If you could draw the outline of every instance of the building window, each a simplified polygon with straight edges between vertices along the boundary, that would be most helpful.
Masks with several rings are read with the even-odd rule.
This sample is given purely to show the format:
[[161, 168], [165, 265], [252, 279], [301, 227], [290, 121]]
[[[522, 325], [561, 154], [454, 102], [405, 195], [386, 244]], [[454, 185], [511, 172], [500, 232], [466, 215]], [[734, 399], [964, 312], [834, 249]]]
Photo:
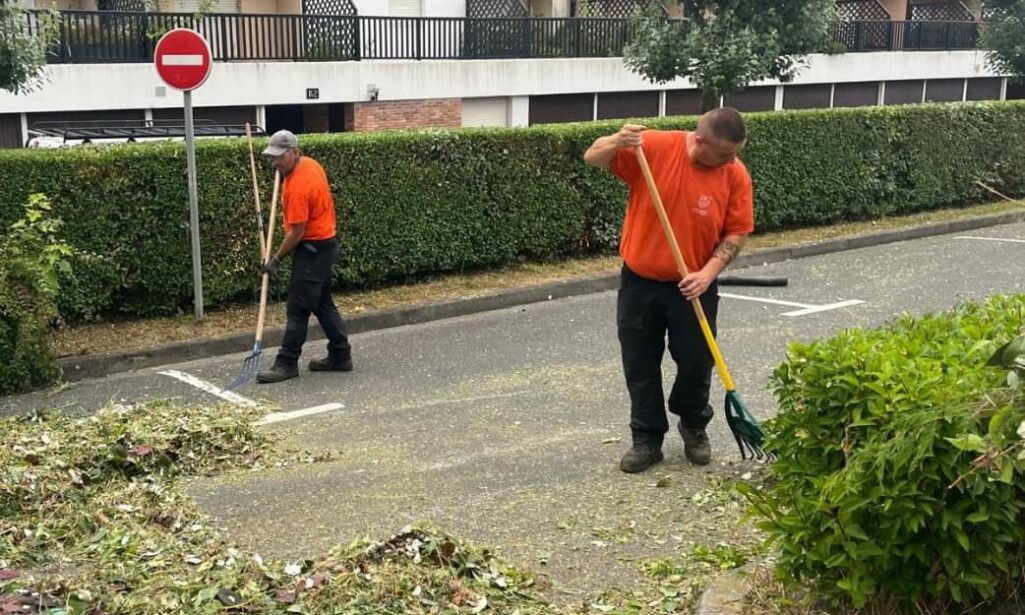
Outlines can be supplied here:
[[876, 105], [878, 102], [879, 90], [879, 86], [878, 82], [869, 82], [865, 83], [837, 83], [834, 88], [833, 107], [855, 107]]
[[531, 96], [529, 104], [529, 125], [553, 123], [584, 121], [594, 120], [594, 96], [590, 94], [565, 94], [563, 95], [553, 95]]
[[597, 119], [613, 119], [657, 117], [659, 113], [659, 92], [610, 92], [598, 94], [598, 101]]
[[784, 109], [800, 109], [829, 108], [831, 100], [831, 92], [832, 88], [830, 84], [815, 84], [811, 85], [789, 85], [784, 87], [784, 96], [783, 105]]
[[739, 111], [745, 112], [766, 111], [770, 111], [775, 109], [776, 86], [773, 86], [747, 88], [737, 93], [730, 94], [724, 97], [724, 105], [735, 108]]

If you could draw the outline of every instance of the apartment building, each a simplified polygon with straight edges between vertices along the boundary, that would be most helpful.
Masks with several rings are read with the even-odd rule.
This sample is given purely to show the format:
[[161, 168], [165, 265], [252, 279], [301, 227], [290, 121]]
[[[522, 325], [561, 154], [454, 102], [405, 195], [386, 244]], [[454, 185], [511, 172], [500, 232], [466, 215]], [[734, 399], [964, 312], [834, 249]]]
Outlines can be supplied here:
[[[284, 127], [300, 133], [459, 126], [526, 126], [541, 123], [696, 113], [701, 96], [686, 79], [656, 86], [625, 68], [620, 55], [628, 36], [628, 16], [643, 0], [58, 0], [60, 35], [49, 56], [48, 83], [28, 95], [0, 94], [0, 147], [22, 147], [34, 131], [86, 122], [116, 126], [174, 125], [182, 119], [182, 95], [163, 86], [152, 64], [153, 47], [160, 33], [174, 27], [192, 27], [208, 38], [215, 60], [210, 79], [193, 95], [197, 119], [219, 125], [253, 123], [270, 132]], [[957, 0], [840, 0], [832, 35], [842, 53], [815, 56], [792, 83], [760, 82], [722, 102], [746, 111], [1023, 98], [1025, 89], [990, 71], [976, 41], [982, 16], [978, 5]], [[685, 17], [677, 2], [664, 6], [669, 18]], [[21, 0], [31, 9], [53, 0]], [[26, 27], [37, 27], [38, 16], [31, 14]]]

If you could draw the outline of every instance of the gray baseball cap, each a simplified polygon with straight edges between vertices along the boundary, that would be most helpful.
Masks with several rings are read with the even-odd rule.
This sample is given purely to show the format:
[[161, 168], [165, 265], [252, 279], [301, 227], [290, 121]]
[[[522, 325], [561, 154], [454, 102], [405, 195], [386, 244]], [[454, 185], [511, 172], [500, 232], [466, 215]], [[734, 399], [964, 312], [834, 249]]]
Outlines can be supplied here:
[[280, 156], [293, 149], [298, 148], [298, 141], [296, 135], [287, 130], [279, 130], [271, 136], [268, 147], [262, 153], [268, 156]]

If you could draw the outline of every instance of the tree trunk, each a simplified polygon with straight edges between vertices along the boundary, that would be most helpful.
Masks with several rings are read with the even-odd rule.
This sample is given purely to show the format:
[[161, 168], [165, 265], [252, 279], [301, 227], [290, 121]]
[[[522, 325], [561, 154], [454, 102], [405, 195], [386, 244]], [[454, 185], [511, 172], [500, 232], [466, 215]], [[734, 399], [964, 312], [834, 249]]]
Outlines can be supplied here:
[[701, 107], [702, 113], [715, 109], [719, 107], [720, 95], [716, 92], [707, 88], [702, 91], [702, 96]]

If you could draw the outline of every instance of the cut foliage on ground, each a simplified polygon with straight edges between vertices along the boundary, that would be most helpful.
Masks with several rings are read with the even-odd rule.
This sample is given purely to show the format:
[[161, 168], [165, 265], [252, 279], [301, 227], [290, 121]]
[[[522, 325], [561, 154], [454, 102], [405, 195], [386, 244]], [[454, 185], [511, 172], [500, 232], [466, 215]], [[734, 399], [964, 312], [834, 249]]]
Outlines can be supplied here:
[[[339, 613], [378, 615], [503, 613], [525, 615], [661, 615], [693, 613], [703, 591], [715, 576], [767, 557], [753, 528], [746, 538], [730, 544], [697, 545], [684, 555], [667, 548], [667, 557], [638, 562], [644, 580], [635, 587], [591, 596], [572, 605], [556, 605], [546, 598], [551, 582], [543, 575], [510, 566], [493, 549], [462, 541], [429, 524], [416, 524], [382, 540], [340, 538], [340, 545], [313, 559], [265, 559], [230, 542], [179, 489], [182, 480], [222, 472], [257, 471], [287, 463], [309, 463], [318, 459], [298, 451], [276, 451], [266, 434], [252, 427], [259, 410], [152, 403], [134, 406], [114, 405], [90, 417], [39, 414], [3, 419], [0, 430], [0, 613], [63, 615], [163, 615], [225, 613], [325, 615]], [[761, 566], [743, 612], [747, 615], [905, 615], [909, 612], [886, 606], [831, 611], [804, 603], [805, 594], [778, 584]], [[680, 504], [699, 514], [710, 509], [729, 511], [737, 525], [744, 525], [743, 500], [733, 479], [713, 478], [708, 487]], [[763, 485], [766, 467], [757, 466], [738, 480], [747, 485]], [[975, 615], [1010, 615], [1018, 610], [980, 610]], [[953, 615], [962, 611], [931, 611], [924, 615]]]
[[[741, 565], [755, 554], [754, 539], [746, 546], [697, 547], [689, 556], [640, 563], [648, 581], [633, 591], [597, 596], [573, 607], [555, 606], [545, 599], [546, 579], [511, 567], [489, 549], [461, 541], [430, 525], [414, 525], [385, 540], [350, 539], [316, 559], [297, 561], [264, 559], [229, 542], [179, 489], [181, 481], [194, 476], [318, 460], [300, 452], [274, 450], [266, 435], [252, 426], [258, 412], [225, 406], [202, 407], [153, 402], [143, 405], [113, 405], [89, 417], [37, 414], [4, 419], [0, 428], [0, 613], [45, 613], [49, 615], [114, 615], [238, 613], [372, 614], [485, 613], [627, 613], [650, 614], [688, 612], [708, 580], [722, 570]], [[731, 502], [739, 512], [739, 499], [727, 485], [713, 485], [702, 497], [708, 502]]]

